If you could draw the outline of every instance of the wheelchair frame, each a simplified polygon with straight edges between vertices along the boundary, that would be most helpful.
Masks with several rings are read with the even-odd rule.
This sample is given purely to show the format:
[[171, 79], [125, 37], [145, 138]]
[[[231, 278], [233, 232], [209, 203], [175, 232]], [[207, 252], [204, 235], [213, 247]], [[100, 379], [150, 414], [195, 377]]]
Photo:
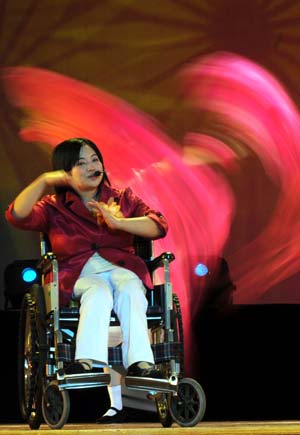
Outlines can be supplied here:
[[[42, 256], [39, 266], [42, 273], [42, 283], [33, 285], [30, 291], [24, 295], [20, 316], [18, 352], [18, 380], [20, 408], [23, 419], [27, 421], [31, 429], [38, 429], [43, 421], [52, 429], [62, 428], [69, 418], [70, 406], [68, 389], [76, 389], [108, 386], [111, 376], [102, 370], [89, 372], [85, 374], [65, 374], [65, 368], [74, 358], [76, 330], [79, 317], [79, 306], [59, 308], [58, 260], [48, 248], [47, 239], [41, 234], [41, 252]], [[171, 252], [165, 252], [156, 258], [152, 257], [152, 242], [137, 238], [135, 245], [137, 254], [143, 258], [151, 274], [159, 267], [164, 268], [164, 284], [155, 285], [148, 295], [147, 322], [154, 338], [152, 345], [155, 363], [164, 375], [164, 379], [160, 379], [125, 376], [125, 383], [127, 388], [146, 391], [149, 399], [155, 400], [159, 420], [164, 427], [170, 427], [174, 421], [181, 426], [194, 426], [203, 419], [206, 407], [206, 397], [201, 385], [193, 379], [183, 377], [183, 331], [180, 304], [177, 296], [172, 291], [172, 284], [170, 280], [170, 264], [175, 258]], [[109, 348], [109, 366], [114, 367], [122, 364], [121, 346]], [[43, 276], [51, 272], [51, 282], [45, 285]], [[111, 326], [119, 324], [115, 315], [112, 311]]]

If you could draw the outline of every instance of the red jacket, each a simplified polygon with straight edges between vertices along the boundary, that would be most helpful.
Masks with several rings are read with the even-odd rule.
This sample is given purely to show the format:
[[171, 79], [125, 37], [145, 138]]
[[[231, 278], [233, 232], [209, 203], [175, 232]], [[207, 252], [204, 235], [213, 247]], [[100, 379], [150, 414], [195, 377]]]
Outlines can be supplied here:
[[[109, 230], [106, 225], [99, 225], [80, 199], [75, 193], [69, 191], [65, 194], [48, 195], [36, 204], [28, 217], [21, 219], [15, 218], [12, 213], [14, 202], [10, 204], [5, 214], [7, 221], [16, 227], [25, 230], [31, 230], [46, 233], [49, 238], [53, 252], [57, 255], [59, 266], [60, 303], [64, 305], [68, 304], [72, 295], [73, 288], [82, 268], [91, 255], [96, 251], [104, 258], [113, 263], [128, 269], [136, 273], [148, 288], [152, 288], [152, 282], [144, 261], [134, 253], [133, 241], [134, 236], [126, 232]], [[114, 197], [115, 201], [120, 205], [124, 217], [132, 217], [147, 216], [156, 222], [161, 231], [160, 237], [164, 237], [168, 228], [165, 218], [159, 213], [151, 209], [128, 188], [122, 190], [118, 190], [107, 185], [101, 185], [100, 201], [107, 202], [110, 197]]]

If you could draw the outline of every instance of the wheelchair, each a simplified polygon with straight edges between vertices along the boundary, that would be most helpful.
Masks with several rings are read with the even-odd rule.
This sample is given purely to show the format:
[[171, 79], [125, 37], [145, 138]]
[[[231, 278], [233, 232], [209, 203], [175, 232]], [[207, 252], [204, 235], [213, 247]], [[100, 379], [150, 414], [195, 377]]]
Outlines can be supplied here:
[[[18, 347], [18, 392], [21, 415], [31, 429], [38, 429], [44, 421], [51, 429], [61, 429], [68, 420], [70, 411], [70, 389], [78, 389], [98, 387], [106, 387], [110, 381], [110, 375], [101, 369], [83, 374], [65, 374], [65, 368], [74, 360], [76, 331], [79, 318], [79, 306], [71, 303], [69, 307], [59, 307], [58, 262], [46, 237], [41, 234], [41, 258], [38, 265], [41, 275], [41, 283], [33, 285], [24, 295], [20, 312]], [[145, 378], [126, 376], [124, 381], [127, 388], [146, 392], [148, 398], [155, 401], [158, 418], [163, 427], [170, 427], [174, 422], [183, 427], [195, 426], [203, 419], [206, 408], [206, 397], [201, 385], [192, 378], [184, 377], [184, 364], [183, 327], [179, 299], [172, 291], [169, 265], [175, 258], [171, 252], [165, 252], [153, 259], [153, 241], [136, 238], [135, 243], [136, 254], [143, 258], [152, 276], [157, 268], [164, 267], [164, 283], [154, 285], [154, 290], [147, 290], [148, 305], [147, 314], [148, 327], [152, 337], [151, 344], [154, 355], [155, 367], [161, 371], [164, 379]], [[113, 368], [122, 365], [121, 345], [113, 347], [109, 347], [109, 366]], [[118, 319], [112, 310], [110, 326], [118, 325]], [[51, 274], [50, 283], [45, 284], [44, 276]]]

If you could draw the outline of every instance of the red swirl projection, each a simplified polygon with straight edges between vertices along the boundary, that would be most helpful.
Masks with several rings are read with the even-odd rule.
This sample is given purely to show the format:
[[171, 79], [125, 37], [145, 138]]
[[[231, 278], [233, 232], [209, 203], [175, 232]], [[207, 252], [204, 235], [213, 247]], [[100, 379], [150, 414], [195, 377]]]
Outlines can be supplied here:
[[[241, 171], [243, 159], [251, 151], [261, 163], [267, 176], [277, 189], [276, 200], [266, 224], [256, 236], [239, 247], [229, 258], [231, 272], [237, 288], [234, 297], [234, 303], [254, 303], [274, 285], [300, 269], [300, 117], [297, 109], [279, 82], [263, 68], [245, 58], [227, 53], [218, 53], [198, 59], [180, 73], [186, 97], [203, 113], [208, 113], [208, 131], [217, 133], [187, 132], [183, 145], [172, 141], [153, 120], [118, 98], [91, 86], [47, 70], [25, 67], [8, 68], [3, 72], [4, 85], [11, 102], [27, 113], [20, 134], [24, 141], [53, 145], [68, 137], [85, 136], [97, 142], [104, 156], [110, 177], [117, 186], [131, 185], [135, 192], [168, 217], [170, 232], [166, 238], [156, 243], [157, 252], [170, 249], [177, 256], [171, 271], [174, 290], [180, 297], [185, 327], [188, 371], [192, 369], [192, 356], [193, 331], [190, 324], [204, 299], [205, 279], [202, 283], [194, 275], [195, 266], [201, 261], [214, 268], [216, 259], [223, 256], [224, 247], [229, 237], [235, 209], [235, 198], [229, 182], [230, 175]], [[248, 214], [261, 213], [258, 208], [244, 210]]]
[[172, 269], [172, 280], [174, 284], [174, 290], [180, 298], [186, 335], [187, 361], [191, 357], [192, 341], [191, 314], [201, 301], [201, 288], [194, 286], [194, 268], [200, 260], [207, 262], [213, 267], [213, 259], [220, 255], [229, 232], [234, 199], [225, 180], [208, 166], [192, 166], [186, 163], [181, 147], [164, 134], [153, 121], [124, 102], [100, 90], [56, 73], [36, 68], [17, 67], [5, 70], [4, 77], [5, 87], [12, 103], [26, 111], [25, 124], [19, 133], [24, 141], [43, 143], [53, 145], [68, 137], [88, 137], [98, 144], [104, 156], [110, 179], [119, 186], [129, 185], [148, 203], [166, 215], [171, 229], [167, 237], [155, 243], [157, 251], [170, 250], [176, 254], [176, 263]]
[[[284, 279], [299, 271], [300, 265], [300, 126], [300, 113], [279, 82], [263, 68], [244, 58], [227, 53], [219, 53], [202, 58], [184, 71], [186, 94], [199, 109], [206, 111], [223, 126], [223, 130], [239, 143], [239, 154], [247, 153], [247, 149], [252, 150], [260, 160], [268, 176], [277, 187], [278, 192], [277, 201], [267, 224], [256, 238], [245, 244], [230, 258], [231, 270], [236, 282], [235, 303], [255, 303], [263, 293]], [[259, 209], [246, 211], [253, 214], [260, 213]]]

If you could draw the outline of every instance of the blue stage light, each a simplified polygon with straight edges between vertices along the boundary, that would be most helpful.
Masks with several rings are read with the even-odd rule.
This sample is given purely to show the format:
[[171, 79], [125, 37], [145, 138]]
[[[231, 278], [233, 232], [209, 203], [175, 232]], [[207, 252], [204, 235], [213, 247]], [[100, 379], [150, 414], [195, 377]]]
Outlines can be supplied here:
[[27, 283], [31, 283], [35, 281], [37, 277], [37, 271], [29, 267], [26, 268], [24, 268], [21, 273], [23, 281]]
[[33, 284], [39, 284], [41, 280], [39, 270], [37, 267], [38, 259], [24, 259], [20, 260], [16, 260], [11, 263], [7, 265], [4, 271], [4, 285], [5, 305], [5, 309], [11, 308], [16, 309], [20, 309], [24, 295], [27, 291], [28, 292]]
[[196, 275], [201, 277], [207, 275], [208, 273], [208, 268], [205, 264], [201, 263], [198, 263], [195, 268], [194, 271]]

